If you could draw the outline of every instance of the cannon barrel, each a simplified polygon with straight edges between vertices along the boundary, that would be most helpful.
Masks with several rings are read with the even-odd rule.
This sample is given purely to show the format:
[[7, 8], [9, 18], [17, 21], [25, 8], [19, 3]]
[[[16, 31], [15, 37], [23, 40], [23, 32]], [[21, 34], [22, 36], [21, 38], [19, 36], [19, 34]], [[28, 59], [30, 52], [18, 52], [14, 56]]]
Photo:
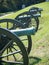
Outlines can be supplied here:
[[34, 35], [35, 33], [35, 28], [33, 27], [29, 28], [22, 29], [14, 30], [9, 30], [19, 36], [28, 35]]
[[44, 10], [41, 8], [35, 7], [33, 7], [28, 10], [31, 12], [40, 12]]
[[41, 14], [37, 13], [39, 14], [33, 14], [31, 17], [31, 14], [26, 15], [22, 16], [24, 15], [19, 16], [19, 19], [22, 19], [34, 17], [41, 17]]

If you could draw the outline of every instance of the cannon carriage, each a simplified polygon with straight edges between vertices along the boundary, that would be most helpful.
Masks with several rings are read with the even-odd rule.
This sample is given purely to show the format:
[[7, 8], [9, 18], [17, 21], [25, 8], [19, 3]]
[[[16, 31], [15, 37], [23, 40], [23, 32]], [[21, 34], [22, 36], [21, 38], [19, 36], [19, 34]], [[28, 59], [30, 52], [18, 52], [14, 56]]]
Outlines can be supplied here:
[[[17, 64], [28, 65], [28, 54], [30, 53], [32, 45], [32, 42], [31, 35], [33, 35], [37, 32], [39, 25], [39, 16], [42, 14], [39, 14], [38, 16], [37, 11], [34, 10], [33, 12], [30, 12], [30, 10], [28, 11], [23, 13], [19, 15], [14, 19], [16, 20], [12, 19], [4, 19], [0, 20], [0, 41], [1, 39], [0, 45], [1, 43], [0, 50], [0, 56], [1, 62], [12, 63]], [[32, 13], [35, 12], [35, 14]], [[26, 42], [27, 46], [25, 44]]]

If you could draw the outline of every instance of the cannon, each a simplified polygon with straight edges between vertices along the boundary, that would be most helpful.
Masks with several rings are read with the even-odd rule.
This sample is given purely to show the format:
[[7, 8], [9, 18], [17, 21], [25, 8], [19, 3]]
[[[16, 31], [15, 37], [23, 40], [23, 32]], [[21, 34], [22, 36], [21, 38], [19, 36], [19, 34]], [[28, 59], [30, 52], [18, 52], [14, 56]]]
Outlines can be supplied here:
[[[35, 31], [35, 28], [34, 27], [31, 27], [31, 28], [19, 29], [18, 31], [16, 28], [15, 30], [11, 30], [6, 28], [2, 28], [2, 27], [0, 27], [0, 44], [2, 45], [0, 46], [0, 62], [5, 62], [5, 63], [14, 63], [15, 64], [16, 63], [16, 64], [28, 65], [28, 55], [27, 55], [28, 54], [27, 51], [26, 51], [25, 46], [23, 45], [23, 42], [22, 43], [18, 36], [23, 36], [24, 35], [25, 36], [25, 35], [34, 35], [36, 31]], [[0, 20], [1, 23], [4, 20], [4, 21], [6, 20], [9, 21], [10, 19], [8, 20], [8, 19], [3, 19], [3, 20]], [[14, 60], [14, 61], [11, 61], [11, 58], [12, 58], [12, 60]], [[15, 58], [18, 57], [18, 58]], [[17, 55], [17, 54], [19, 54]], [[20, 56], [22, 56], [20, 57]], [[12, 56], [13, 56], [13, 57]], [[19, 59], [18, 58], [19, 58]]]
[[[36, 7], [31, 7], [29, 10], [29, 11], [24, 12], [18, 15], [15, 19], [22, 23], [23, 25], [24, 26], [20, 25], [22, 26], [18, 28], [24, 28], [22, 29], [26, 28], [30, 28], [31, 26], [35, 27], [37, 33], [39, 26], [39, 17], [41, 17], [41, 11], [43, 11], [43, 9]], [[29, 55], [29, 53], [30, 53], [32, 45], [32, 40], [30, 35], [28, 36], [27, 34], [28, 42], [28, 51], [27, 49]], [[16, 27], [16, 24], [13, 25]]]
[[11, 63], [15, 64], [24, 65], [28, 65], [28, 59], [29, 61], [28, 56], [28, 55], [26, 51], [25, 47], [21, 41], [18, 37], [17, 35], [16, 35], [12, 32], [7, 29], [1, 28], [0, 29], [0, 64], [5, 65], [2, 63], [9, 63], [11, 65]]
[[35, 7], [31, 7], [29, 10], [29, 11], [31, 14], [32, 15], [38, 13], [38, 15], [42, 13], [41, 12], [44, 10], [41, 8]]
[[[31, 15], [29, 11], [25, 11], [27, 12], [24, 12], [18, 15], [15, 19], [19, 21], [19, 23], [20, 21], [22, 25], [23, 23], [23, 27], [21, 24], [21, 27], [18, 28], [22, 29], [29, 28], [33, 26], [34, 28], [35, 26], [36, 33], [38, 31], [39, 23], [39, 19], [40, 13], [37, 17], [37, 14], [33, 14], [33, 16]], [[28, 56], [30, 52], [32, 47], [32, 42], [31, 35], [25, 35], [27, 36], [28, 44], [27, 42], [28, 46], [27, 48], [28, 54]], [[17, 25], [15, 23], [14, 25], [15, 29]], [[23, 41], [25, 41], [24, 39]]]
[[[4, 24], [4, 23], [8, 23], [9, 24], [9, 22], [12, 24], [12, 23], [15, 23], [16, 24], [16, 21], [18, 26], [21, 26], [20, 23], [17, 21], [12, 19], [2, 19], [2, 20], [0, 20], [0, 44], [2, 45], [0, 46], [0, 64], [1, 62], [4, 62], [4, 63], [14, 63], [14, 64], [22, 64], [22, 65], [28, 65], [28, 52], [27, 51], [29, 50], [27, 49], [27, 51], [26, 50], [25, 46], [23, 45], [23, 43], [19, 37], [19, 36], [25, 36], [26, 35], [28, 36], [28, 41], [29, 41], [28, 43], [30, 42], [31, 43], [30, 41], [31, 41], [30, 38], [31, 36], [30, 35], [34, 35], [36, 31], [34, 27], [26, 28], [25, 29], [19, 29], [18, 30], [14, 28], [12, 29], [12, 27], [8, 26], [7, 25], [4, 27], [4, 26], [2, 26], [2, 22]], [[20, 60], [22, 59], [23, 61]], [[20, 58], [19, 60], [18, 58]], [[17, 58], [17, 57], [19, 57]], [[12, 59], [11, 58], [12, 58]], [[11, 61], [12, 60], [12, 61]], [[13, 61], [14, 60], [14, 61]]]
[[[14, 24], [19, 28], [19, 27], [23, 27], [24, 25], [20, 22], [16, 20], [12, 19], [4, 19], [0, 20], [0, 26], [1, 28], [5, 28], [11, 30], [19, 30], [15, 27], [13, 27], [13, 23]], [[24, 35], [26, 36], [22, 35], [24, 36], [20, 35], [22, 36], [18, 35], [19, 36], [21, 40], [25, 45], [28, 52], [29, 55], [31, 48], [32, 44], [32, 40], [30, 35]], [[25, 43], [26, 40], [26, 44]], [[18, 33], [17, 32], [17, 34], [18, 34]], [[20, 34], [20, 33], [19, 32], [19, 34]], [[23, 39], [21, 39], [21, 38], [22, 38]], [[27, 47], [26, 45], [27, 44]]]
[[[38, 7], [31, 7], [29, 10], [29, 11], [24, 12], [18, 15], [17, 17], [14, 18], [19, 21], [23, 24], [23, 27], [22, 28], [26, 28], [29, 27], [31, 23], [31, 26], [33, 26], [36, 27], [36, 32], [38, 30], [38, 27], [39, 27], [39, 17], [41, 17], [41, 11], [43, 11], [43, 9], [42, 8], [38, 8]], [[31, 22], [32, 22], [32, 23]], [[14, 26], [15, 26], [15, 25]]]

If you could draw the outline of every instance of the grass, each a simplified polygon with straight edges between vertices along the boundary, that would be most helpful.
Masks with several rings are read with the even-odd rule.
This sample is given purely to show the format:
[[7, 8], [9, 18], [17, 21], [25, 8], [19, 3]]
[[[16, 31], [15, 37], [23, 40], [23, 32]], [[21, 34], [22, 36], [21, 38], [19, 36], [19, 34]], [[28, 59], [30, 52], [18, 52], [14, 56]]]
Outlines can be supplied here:
[[[32, 64], [29, 65], [33, 65], [49, 65], [49, 29], [48, 31], [49, 27], [49, 8], [48, 10], [49, 4], [48, 5], [49, 2], [44, 2], [46, 3], [43, 3], [38, 6], [38, 3], [37, 6], [43, 8], [42, 16], [41, 16], [40, 20], [40, 24], [39, 28], [40, 28], [36, 34], [35, 36], [32, 36], [33, 42], [33, 46], [31, 47], [33, 47], [31, 51], [30, 56], [31, 56], [41, 59], [38, 64], [38, 61], [37, 64], [35, 60], [35, 64], [33, 64], [31, 61]], [[37, 60], [38, 60], [38, 59], [37, 58]]]
[[42, 15], [40, 19], [39, 17], [40, 21], [40, 24], [38, 32], [33, 36], [32, 34], [32, 39], [33, 43], [31, 52], [29, 56], [29, 65], [49, 65], [49, 2], [44, 2], [39, 4], [33, 5], [32, 5], [24, 9], [17, 12], [12, 13], [9, 17], [9, 15], [1, 18], [0, 19], [6, 18], [10, 18], [14, 19], [17, 15], [23, 12], [28, 10], [33, 6], [40, 7], [38, 8], [43, 8], [43, 11], [41, 15]]

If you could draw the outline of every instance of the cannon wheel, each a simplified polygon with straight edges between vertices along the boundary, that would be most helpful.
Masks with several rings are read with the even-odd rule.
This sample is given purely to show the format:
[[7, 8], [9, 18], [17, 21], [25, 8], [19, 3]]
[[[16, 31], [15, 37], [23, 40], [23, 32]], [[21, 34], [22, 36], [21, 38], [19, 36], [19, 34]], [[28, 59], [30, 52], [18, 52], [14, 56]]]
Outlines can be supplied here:
[[[24, 12], [18, 15], [15, 19], [22, 23], [24, 25], [20, 28], [22, 28], [33, 27], [31, 26], [35, 27], [36, 31], [38, 30], [39, 24], [39, 20], [38, 16], [31, 16], [34, 15], [27, 11], [25, 12]], [[37, 12], [36, 13], [37, 15]], [[14, 24], [14, 26], [15, 26], [15, 25]]]
[[[12, 26], [14, 22], [16, 25], [19, 25], [19, 22], [15, 20], [11, 19], [3, 19], [1, 20], [0, 21], [0, 27], [3, 28], [12, 29], [16, 29], [16, 27], [12, 27], [9, 25], [7, 24], [12, 23]], [[21, 41], [23, 41], [23, 42], [27, 40], [27, 44], [28, 43], [26, 48], [28, 53], [29, 54], [31, 50], [32, 46], [32, 41], [31, 36], [27, 36], [26, 39], [22, 39]], [[2, 26], [2, 22], [4, 25], [4, 22], [8, 25]], [[21, 25], [20, 26], [21, 28]], [[9, 26], [10, 26], [10, 27], [9, 28]], [[20, 37], [20, 39], [21, 39], [21, 38]], [[25, 44], [25, 43], [24, 42], [24, 44]]]
[[23, 27], [20, 28], [27, 28], [29, 24], [31, 21], [31, 20], [30, 16], [27, 15], [31, 15], [30, 14], [27, 10], [26, 12], [24, 12], [18, 15], [15, 19], [19, 21], [23, 24]]
[[[25, 48], [23, 44], [17, 36], [18, 35], [16, 35], [13, 33], [5, 29], [1, 28], [0, 29], [0, 41], [1, 39], [0, 43], [1, 43], [0, 50], [0, 60], [1, 62], [5, 62], [10, 64], [11, 63], [24, 65], [28, 65], [28, 56]], [[18, 47], [13, 46], [16, 45]], [[1, 42], [1, 41], [2, 41], [3, 42]], [[6, 53], [6, 51], [7, 51], [7, 52]]]
[[[10, 29], [8, 30], [14, 29], [18, 26], [22, 27], [20, 26], [22, 25], [23, 26], [19, 21], [12, 19], [3, 19], [1, 20], [0, 21], [0, 26], [1, 28], [5, 28]], [[15, 23], [16, 27], [14, 25]]]

